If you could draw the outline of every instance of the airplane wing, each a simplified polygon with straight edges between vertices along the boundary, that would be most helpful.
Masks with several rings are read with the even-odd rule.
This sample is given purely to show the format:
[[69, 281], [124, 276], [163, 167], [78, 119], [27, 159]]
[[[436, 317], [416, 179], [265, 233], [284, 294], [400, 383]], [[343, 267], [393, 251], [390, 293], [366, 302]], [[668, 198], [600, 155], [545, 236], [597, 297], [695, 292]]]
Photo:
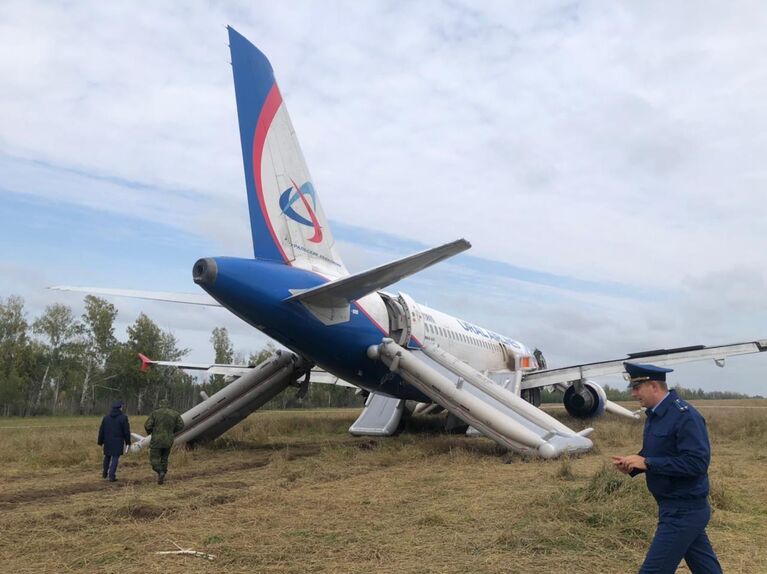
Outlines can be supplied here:
[[285, 299], [286, 302], [299, 301], [318, 306], [334, 307], [345, 305], [368, 294], [388, 286], [423, 269], [455, 255], [470, 248], [471, 244], [463, 238], [450, 243], [420, 252], [410, 256], [352, 275], [341, 278], [304, 291], [296, 292], [291, 296]]
[[[233, 377], [240, 377], [252, 372], [257, 365], [210, 364], [204, 363], [191, 363], [175, 361], [167, 361], [153, 360], [144, 355], [139, 353], [139, 358], [141, 361], [141, 371], [146, 372], [153, 366], [164, 366], [177, 368], [185, 370], [202, 371], [212, 375], [221, 375]], [[357, 389], [358, 387], [316, 366], [311, 369], [310, 376], [310, 382], [317, 384], [326, 384], [353, 388]]]
[[68, 286], [52, 286], [48, 289], [63, 291], [80, 292], [96, 295], [105, 295], [161, 301], [196, 305], [221, 307], [221, 305], [206, 293], [202, 292], [198, 293], [181, 293], [135, 290], [89, 287]]
[[202, 371], [212, 375], [222, 375], [236, 377], [242, 376], [252, 371], [253, 367], [249, 365], [214, 364], [200, 363], [190, 363], [182, 362], [153, 360], [139, 352], [138, 356], [141, 361], [140, 371], [146, 372], [153, 366], [164, 366], [177, 368], [185, 370], [191, 370]]
[[767, 339], [754, 341], [710, 347], [702, 345], [684, 347], [669, 349], [660, 349], [635, 353], [629, 353], [626, 357], [618, 359], [570, 366], [561, 368], [536, 371], [525, 374], [522, 381], [522, 388], [526, 389], [572, 382], [600, 376], [618, 374], [624, 371], [623, 363], [627, 361], [632, 362], [644, 362], [659, 365], [670, 365], [679, 363], [713, 359], [718, 366], [724, 367], [725, 357], [749, 354], [767, 351]]

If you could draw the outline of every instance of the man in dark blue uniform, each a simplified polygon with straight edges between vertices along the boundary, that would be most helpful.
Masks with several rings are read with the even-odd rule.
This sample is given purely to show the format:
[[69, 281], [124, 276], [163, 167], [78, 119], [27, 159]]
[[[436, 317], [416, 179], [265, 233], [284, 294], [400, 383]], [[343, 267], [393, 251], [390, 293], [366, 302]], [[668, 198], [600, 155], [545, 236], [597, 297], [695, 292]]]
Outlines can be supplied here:
[[709, 485], [707, 473], [710, 460], [710, 446], [705, 421], [698, 411], [677, 396], [674, 390], [668, 391], [665, 374], [674, 370], [645, 364], [628, 363], [624, 363], [632, 395], [647, 410], [642, 449], [639, 454], [612, 458], [617, 469], [632, 476], [645, 473], [648, 488], [658, 502], [659, 516], [656, 533], [639, 573], [674, 573], [683, 557], [693, 574], [713, 574], [723, 572], [705, 531], [712, 512], [708, 502]]
[[100, 426], [97, 443], [103, 447], [104, 456], [102, 470], [102, 476], [112, 482], [116, 481], [116, 471], [120, 456], [123, 454], [125, 445], [130, 445], [131, 441], [130, 428], [128, 418], [122, 411], [124, 405], [123, 401], [117, 401], [112, 406], [110, 413], [104, 416]]

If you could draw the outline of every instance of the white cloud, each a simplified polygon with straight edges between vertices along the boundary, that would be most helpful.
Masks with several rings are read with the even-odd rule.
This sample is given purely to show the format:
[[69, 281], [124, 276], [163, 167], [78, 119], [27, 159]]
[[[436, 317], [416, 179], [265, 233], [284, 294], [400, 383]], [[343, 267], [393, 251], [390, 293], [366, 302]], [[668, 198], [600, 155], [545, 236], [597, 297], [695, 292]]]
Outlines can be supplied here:
[[[767, 313], [763, 305], [767, 217], [767, 137], [767, 74], [762, 60], [767, 48], [767, 14], [759, 3], [684, 5], [652, 3], [364, 2], [219, 3], [197, 2], [134, 5], [97, 2], [47, 3], [10, 0], [0, 10], [0, 189], [135, 218], [148, 226], [166, 224], [239, 256], [250, 252], [238, 130], [224, 24], [232, 24], [266, 52], [272, 62], [327, 214], [341, 222], [435, 244], [464, 236], [472, 241], [475, 256], [592, 281], [623, 282], [673, 293], [670, 297], [638, 303], [597, 294], [569, 293], [488, 276], [479, 278], [493, 298], [454, 293], [445, 310], [461, 316], [487, 318], [499, 332], [507, 325], [557, 352], [562, 360], [584, 360], [646, 347], [758, 337]], [[350, 267], [360, 268], [386, 254], [365, 255], [356, 249]], [[25, 261], [25, 269], [34, 276], [47, 261]], [[1, 241], [12, 252], [24, 250], [10, 236]]]

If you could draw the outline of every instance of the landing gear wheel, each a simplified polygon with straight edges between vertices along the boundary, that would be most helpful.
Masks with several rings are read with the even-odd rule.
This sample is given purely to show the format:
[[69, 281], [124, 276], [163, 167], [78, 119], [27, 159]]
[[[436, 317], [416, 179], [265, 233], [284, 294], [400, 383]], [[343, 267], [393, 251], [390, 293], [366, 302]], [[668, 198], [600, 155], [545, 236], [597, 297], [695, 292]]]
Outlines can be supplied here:
[[521, 394], [523, 399], [530, 403], [535, 407], [539, 407], [541, 403], [541, 387], [537, 387], [523, 390]]
[[469, 427], [463, 420], [452, 414], [448, 414], [445, 423], [444, 427], [445, 431], [449, 434], [465, 434]]

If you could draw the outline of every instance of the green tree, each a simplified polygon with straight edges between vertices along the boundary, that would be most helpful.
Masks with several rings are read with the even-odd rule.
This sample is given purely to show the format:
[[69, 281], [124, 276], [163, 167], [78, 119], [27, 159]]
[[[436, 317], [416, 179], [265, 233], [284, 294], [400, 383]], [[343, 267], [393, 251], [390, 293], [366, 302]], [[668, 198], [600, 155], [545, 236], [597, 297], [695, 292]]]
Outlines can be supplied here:
[[[172, 395], [180, 389], [185, 389], [191, 385], [192, 378], [176, 369], [154, 368], [145, 373], [139, 371], [138, 352], [160, 360], [176, 361], [188, 354], [189, 350], [178, 347], [178, 341], [172, 333], [163, 331], [143, 312], [127, 330], [128, 338], [127, 342], [118, 344], [113, 349], [106, 373], [108, 377], [116, 376], [114, 384], [124, 398], [135, 398], [137, 413], [144, 413], [151, 405], [147, 402], [157, 402], [159, 398], [173, 399]], [[185, 397], [191, 395], [187, 388]]]
[[[217, 327], [213, 329], [210, 340], [213, 346], [215, 356], [214, 361], [217, 364], [232, 364], [234, 357], [234, 350], [226, 327]], [[226, 382], [225, 376], [221, 375], [212, 375], [209, 380], [206, 386], [206, 390], [209, 394], [213, 394], [225, 386]]]
[[82, 383], [79, 404], [79, 414], [84, 414], [86, 410], [86, 404], [89, 394], [90, 396], [92, 409], [95, 405], [95, 391], [93, 383], [99, 377], [103, 378], [107, 362], [117, 343], [114, 333], [114, 322], [118, 313], [115, 306], [103, 299], [88, 294], [84, 299], [85, 311], [82, 316], [82, 320], [84, 327], [85, 347], [84, 351], [85, 373]]
[[277, 350], [275, 346], [272, 342], [267, 342], [264, 348], [260, 350], [250, 354], [247, 364], [255, 366], [260, 364], [264, 362], [270, 358], [275, 354]]
[[29, 374], [25, 372], [25, 359], [30, 345], [29, 334], [29, 326], [25, 316], [24, 302], [21, 297], [11, 295], [6, 300], [0, 299], [0, 407], [6, 416], [15, 412], [24, 412], [24, 404], [29, 388]]
[[[179, 395], [183, 393], [184, 388], [194, 384], [195, 378], [176, 368], [166, 368], [161, 370], [162, 377], [159, 386], [154, 388], [154, 407], [157, 407], [161, 398], [168, 400], [170, 404], [179, 404]], [[179, 348], [177, 339], [173, 333], [169, 331], [165, 331], [161, 333], [160, 352], [164, 360], [177, 361], [189, 354], [190, 349], [186, 348]]]
[[[160, 359], [165, 359], [160, 353], [162, 332], [155, 322], [142, 312], [133, 324], [127, 327], [128, 340], [115, 346], [107, 365], [106, 378], [112, 379], [108, 387], [102, 390], [111, 391], [112, 398], [133, 398], [136, 402], [136, 411], [142, 414], [147, 391], [158, 384], [161, 377], [157, 369], [151, 369], [143, 374], [139, 369], [138, 353], [142, 353], [149, 357]], [[114, 396], [115, 389], [120, 396]]]
[[54, 413], [58, 404], [61, 388], [66, 379], [67, 370], [64, 366], [71, 368], [71, 355], [79, 352], [78, 345], [82, 345], [82, 341], [77, 341], [83, 332], [83, 326], [74, 316], [70, 307], [65, 305], [56, 303], [46, 307], [45, 313], [33, 322], [33, 331], [46, 338], [49, 352], [47, 367], [40, 384], [34, 404], [35, 412], [39, 411], [43, 394], [47, 387], [48, 378], [53, 382], [51, 409]]

